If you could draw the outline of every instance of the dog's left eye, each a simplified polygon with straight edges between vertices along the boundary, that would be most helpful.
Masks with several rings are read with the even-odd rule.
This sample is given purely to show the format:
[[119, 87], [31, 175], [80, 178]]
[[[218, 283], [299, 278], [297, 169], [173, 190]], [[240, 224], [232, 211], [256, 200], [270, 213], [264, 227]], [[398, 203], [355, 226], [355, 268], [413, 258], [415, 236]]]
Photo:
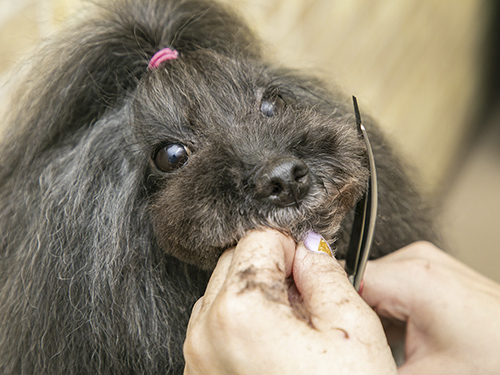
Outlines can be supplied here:
[[153, 158], [154, 164], [160, 171], [165, 172], [172, 172], [180, 168], [186, 164], [188, 160], [189, 156], [189, 151], [184, 145], [180, 144], [167, 144], [158, 149], [156, 153]]
[[285, 101], [279, 93], [275, 92], [266, 95], [265, 94], [263, 98], [260, 105], [260, 110], [263, 115], [267, 117], [272, 117], [285, 106]]

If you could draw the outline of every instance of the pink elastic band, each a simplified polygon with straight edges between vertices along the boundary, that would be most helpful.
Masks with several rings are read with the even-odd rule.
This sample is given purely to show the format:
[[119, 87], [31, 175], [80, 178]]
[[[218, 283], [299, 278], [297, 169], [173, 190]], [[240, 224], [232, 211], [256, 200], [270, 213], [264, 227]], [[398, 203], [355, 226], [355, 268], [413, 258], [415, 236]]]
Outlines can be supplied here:
[[179, 55], [178, 51], [170, 49], [171, 48], [164, 48], [156, 53], [151, 59], [149, 63], [148, 68], [149, 70], [153, 70], [157, 68], [161, 64], [166, 61], [170, 60], [177, 59]]

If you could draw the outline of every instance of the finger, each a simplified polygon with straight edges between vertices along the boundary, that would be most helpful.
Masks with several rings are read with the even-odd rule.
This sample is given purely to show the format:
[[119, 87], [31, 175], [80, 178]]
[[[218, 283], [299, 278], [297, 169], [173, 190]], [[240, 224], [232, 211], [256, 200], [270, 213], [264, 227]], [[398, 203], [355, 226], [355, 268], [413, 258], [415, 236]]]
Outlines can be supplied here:
[[432, 282], [437, 264], [441, 261], [439, 251], [433, 245], [421, 242], [413, 244], [375, 261], [368, 262], [364, 278], [364, 288], [362, 296], [365, 301], [376, 310], [379, 315], [403, 321], [407, 321], [415, 307], [421, 309], [434, 300], [438, 299], [439, 290], [434, 287]]
[[358, 326], [359, 321], [365, 319], [360, 317], [367, 313], [371, 314], [371, 309], [364, 303], [348, 280], [344, 270], [336, 260], [324, 254], [309, 251], [301, 244], [297, 247], [293, 267], [293, 275], [296, 286], [311, 316], [312, 324], [319, 329], [331, 329], [332, 324], [345, 327]]
[[192, 309], [191, 315], [188, 324], [188, 330], [190, 329], [190, 325], [191, 327], [197, 320], [202, 307], [204, 297], [203, 296], [197, 300]]
[[208, 284], [201, 304], [199, 307], [200, 311], [204, 311], [208, 309], [212, 306], [213, 302], [220, 292], [224, 284], [227, 277], [228, 273], [234, 254], [235, 249], [231, 248], [223, 253], [219, 259], [217, 264], [211, 276]]
[[268, 299], [278, 301], [287, 301], [287, 295], [285, 285], [285, 279], [291, 274], [293, 259], [295, 251], [295, 242], [290, 238], [274, 230], [267, 229], [251, 231], [242, 239], [239, 242], [235, 249], [231, 265], [229, 269], [225, 285], [226, 289], [238, 294], [249, 291], [258, 291]]
[[387, 263], [379, 263], [376, 261], [370, 261], [367, 264], [363, 281], [364, 285], [362, 297], [380, 316], [396, 319], [402, 321], [407, 321], [411, 310], [407, 300], [409, 291], [404, 278], [402, 280], [399, 276], [399, 270], [391, 268]]

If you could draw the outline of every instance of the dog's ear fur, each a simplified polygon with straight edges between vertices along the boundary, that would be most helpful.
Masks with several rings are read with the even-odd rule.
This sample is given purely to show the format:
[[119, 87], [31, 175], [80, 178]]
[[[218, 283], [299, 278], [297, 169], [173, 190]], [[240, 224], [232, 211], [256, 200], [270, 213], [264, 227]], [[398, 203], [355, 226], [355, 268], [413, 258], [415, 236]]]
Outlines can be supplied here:
[[[99, 13], [83, 19], [78, 26], [72, 25], [55, 40], [49, 41], [50, 47], [41, 48], [44, 52], [34, 52], [28, 77], [12, 101], [10, 113], [14, 114], [4, 141], [8, 160], [1, 160], [0, 181], [8, 177], [17, 166], [30, 164], [39, 153], [61, 141], [65, 135], [97, 121], [108, 108], [114, 108], [137, 85], [137, 81], [147, 72], [148, 61], [159, 49], [167, 47], [176, 49], [181, 53], [201, 49], [209, 49], [228, 56], [241, 56], [250, 57], [259, 55], [259, 48], [248, 28], [232, 12], [217, 4], [196, 0], [178, 1], [154, 0], [120, 0], [97, 5], [88, 11]], [[16, 144], [30, 144], [29, 150], [18, 150]]]

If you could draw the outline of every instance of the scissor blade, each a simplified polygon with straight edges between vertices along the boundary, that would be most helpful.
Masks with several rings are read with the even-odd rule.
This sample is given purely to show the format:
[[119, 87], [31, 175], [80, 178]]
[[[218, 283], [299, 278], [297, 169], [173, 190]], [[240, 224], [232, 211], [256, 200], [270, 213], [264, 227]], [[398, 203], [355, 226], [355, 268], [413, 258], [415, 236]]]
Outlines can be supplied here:
[[358, 105], [355, 97], [353, 95], [353, 102], [358, 130], [362, 136], [366, 146], [370, 174], [370, 178], [368, 183], [366, 192], [356, 206], [355, 212], [355, 216], [351, 232], [351, 236], [346, 257], [346, 262], [345, 269], [351, 282], [357, 291], [359, 290], [369, 256], [376, 222], [378, 203], [378, 191], [376, 170], [373, 153], [366, 131], [362, 123]]
[[378, 205], [378, 190], [376, 168], [372, 149], [365, 129], [363, 125], [360, 126], [367, 149], [370, 173], [370, 178], [366, 195], [366, 200], [364, 216], [364, 229], [360, 246], [359, 255], [353, 282], [354, 288], [359, 291], [369, 256], [373, 239], [374, 232], [376, 224]]

